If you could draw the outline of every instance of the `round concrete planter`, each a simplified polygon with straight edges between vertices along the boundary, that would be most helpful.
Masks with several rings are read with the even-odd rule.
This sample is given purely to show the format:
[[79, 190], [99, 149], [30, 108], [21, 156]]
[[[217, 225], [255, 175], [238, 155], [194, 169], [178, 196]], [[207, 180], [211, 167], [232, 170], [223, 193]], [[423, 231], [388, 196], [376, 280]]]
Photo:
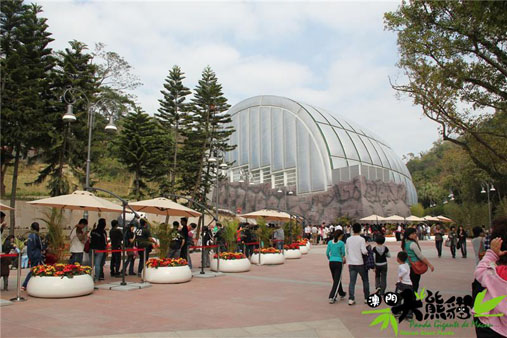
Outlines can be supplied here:
[[94, 283], [92, 277], [87, 274], [83, 275], [78, 275], [71, 278], [66, 277], [40, 276], [32, 276], [29, 281], [27, 287], [27, 292], [31, 297], [48, 298], [66, 298], [82, 296], [90, 294], [94, 291]]
[[213, 258], [210, 261], [210, 268], [212, 271], [229, 272], [233, 273], [238, 272], [246, 272], [250, 270], [251, 264], [248, 258], [228, 260], [220, 259], [219, 271], [217, 267], [218, 260]]
[[301, 255], [302, 254], [307, 254], [309, 251], [308, 245], [303, 245], [305, 246], [300, 246]]
[[145, 280], [152, 283], [170, 284], [177, 283], [182, 283], [190, 281], [192, 278], [192, 274], [191, 270], [188, 265], [183, 266], [169, 267], [147, 268], [145, 270]]
[[306, 244], [306, 246], [308, 249], [309, 252], [311, 248], [311, 244], [309, 240]]
[[298, 259], [302, 257], [302, 255], [301, 250], [284, 250], [284, 253], [285, 259]]
[[[260, 259], [260, 264], [263, 265], [273, 265], [282, 264], [285, 262], [285, 258], [283, 254], [281, 253], [277, 253], [273, 254], [262, 254], [262, 256]], [[259, 264], [259, 254], [255, 253], [251, 256], [251, 262], [254, 264]]]

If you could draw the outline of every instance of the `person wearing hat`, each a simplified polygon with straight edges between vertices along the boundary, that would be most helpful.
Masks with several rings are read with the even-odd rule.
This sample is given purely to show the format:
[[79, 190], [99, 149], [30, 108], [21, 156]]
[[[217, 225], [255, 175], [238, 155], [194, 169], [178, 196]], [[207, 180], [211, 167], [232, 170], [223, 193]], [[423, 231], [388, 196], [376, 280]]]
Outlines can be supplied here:
[[[28, 256], [30, 263], [30, 268], [44, 263], [43, 252], [43, 247], [41, 239], [39, 235], [39, 229], [40, 231], [39, 223], [33, 222], [31, 225], [31, 232], [28, 237], [27, 244], [27, 250]], [[25, 279], [22, 286], [23, 290], [26, 290], [27, 285], [32, 275], [31, 268]]]
[[418, 241], [418, 237], [417, 230], [413, 228], [409, 228], [405, 231], [401, 246], [401, 249], [407, 253], [408, 257], [408, 261], [410, 268], [410, 277], [412, 284], [414, 293], [418, 291], [421, 275], [422, 274], [417, 274], [414, 270], [412, 266], [415, 262], [421, 261], [429, 267], [434, 272], [434, 266], [423, 256]]

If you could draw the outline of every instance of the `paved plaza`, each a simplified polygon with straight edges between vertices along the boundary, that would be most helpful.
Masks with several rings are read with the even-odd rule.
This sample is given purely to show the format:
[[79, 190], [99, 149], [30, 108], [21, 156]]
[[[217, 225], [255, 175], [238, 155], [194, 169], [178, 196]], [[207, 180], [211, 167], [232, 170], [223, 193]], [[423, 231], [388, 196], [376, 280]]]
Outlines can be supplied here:
[[[367, 326], [375, 317], [360, 312], [373, 309], [363, 303], [362, 288], [360, 278], [356, 286], [356, 305], [350, 307], [345, 300], [330, 305], [327, 298], [331, 285], [331, 278], [323, 246], [317, 246], [301, 259], [287, 260], [285, 264], [277, 266], [252, 266], [251, 272], [225, 275], [212, 278], [193, 278], [191, 282], [177, 285], [156, 285], [140, 290], [122, 292], [98, 289], [90, 296], [66, 299], [38, 299], [23, 295], [28, 301], [1, 307], [1, 337], [115, 336], [120, 337], [264, 337], [268, 336], [293, 337], [389, 337], [394, 335], [390, 327], [381, 332], [380, 325], [372, 327]], [[436, 268], [435, 273], [428, 272], [422, 277], [421, 286], [428, 290], [439, 291], [445, 298], [471, 294], [470, 287], [474, 266], [470, 244], [469, 259], [457, 258], [452, 260], [448, 249], [444, 248], [444, 257], [437, 259], [433, 241], [422, 242], [423, 252]], [[393, 290], [396, 278], [397, 263], [392, 257], [389, 261], [388, 289]], [[6, 300], [15, 296], [15, 269], [10, 276], [10, 291], [1, 293], [1, 298]], [[453, 328], [455, 337], [476, 337], [473, 328]], [[389, 242], [388, 246], [393, 254], [399, 251], [399, 243]], [[192, 256], [195, 265], [199, 266], [200, 254], [196, 253]], [[374, 273], [370, 271], [370, 289], [374, 290]], [[345, 268], [344, 285], [347, 292], [349, 276]], [[400, 330], [410, 330], [408, 322], [399, 325]], [[108, 278], [109, 271], [107, 266], [105, 284], [114, 280]], [[137, 278], [129, 277], [132, 282], [138, 282]]]

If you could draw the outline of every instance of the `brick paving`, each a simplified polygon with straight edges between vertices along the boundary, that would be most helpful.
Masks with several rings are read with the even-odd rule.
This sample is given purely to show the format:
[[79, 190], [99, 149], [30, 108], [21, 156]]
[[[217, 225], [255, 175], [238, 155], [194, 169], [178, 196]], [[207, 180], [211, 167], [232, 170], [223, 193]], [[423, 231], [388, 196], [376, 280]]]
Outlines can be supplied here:
[[[104, 290], [96, 290], [92, 295], [66, 299], [38, 299], [23, 295], [28, 301], [0, 307], [1, 327], [1, 337], [117, 336], [122, 337], [249, 337], [272, 336], [314, 337], [389, 337], [394, 335], [390, 328], [380, 332], [380, 326], [368, 327], [374, 316], [360, 314], [365, 310], [371, 310], [363, 301], [361, 280], [356, 285], [356, 305], [348, 306], [345, 300], [329, 305], [327, 299], [331, 284], [331, 278], [326, 259], [324, 246], [316, 246], [300, 260], [287, 260], [285, 264], [277, 266], [253, 266], [250, 272], [238, 274], [228, 274], [213, 278], [194, 278], [191, 282], [177, 285], [155, 285], [145, 289], [125, 292]], [[440, 292], [446, 298], [453, 295], [471, 294], [470, 285], [473, 279], [474, 260], [471, 256], [472, 249], [469, 242], [469, 259], [451, 258], [448, 248], [444, 248], [444, 257], [437, 259], [433, 242], [422, 242], [423, 252], [437, 269], [422, 276], [421, 287]], [[388, 289], [394, 289], [397, 265], [394, 257], [389, 260]], [[15, 297], [15, 269], [10, 275], [10, 291], [1, 293], [2, 300]], [[472, 328], [461, 328], [454, 331], [456, 337], [476, 337]], [[387, 243], [393, 254], [399, 251], [399, 243]], [[197, 253], [192, 255], [194, 264], [198, 266], [201, 257]], [[345, 268], [344, 287], [348, 291], [348, 272]], [[370, 289], [374, 289], [374, 273], [370, 271]], [[400, 330], [410, 329], [408, 323], [401, 323]], [[108, 270], [106, 267], [106, 283], [119, 280], [108, 278]], [[138, 281], [137, 277], [129, 277], [130, 281]]]

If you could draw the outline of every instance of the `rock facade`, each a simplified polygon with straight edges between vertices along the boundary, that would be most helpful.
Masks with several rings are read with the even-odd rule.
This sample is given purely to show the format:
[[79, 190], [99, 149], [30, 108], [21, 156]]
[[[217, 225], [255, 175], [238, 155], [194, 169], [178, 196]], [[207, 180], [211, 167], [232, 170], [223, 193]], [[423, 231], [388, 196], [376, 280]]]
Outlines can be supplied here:
[[[295, 195], [288, 195], [286, 191], [296, 191], [296, 187], [285, 187], [283, 192], [279, 193], [277, 189], [272, 189], [270, 183], [251, 185], [244, 183], [221, 182], [219, 189], [219, 208], [228, 209], [235, 212], [246, 213], [265, 208], [287, 210], [302, 215], [309, 221], [316, 224], [323, 222], [332, 223], [339, 217], [346, 216], [357, 219], [373, 214], [377, 214], [381, 216], [389, 216], [395, 214], [402, 216], [410, 216], [410, 209], [406, 202], [407, 191], [404, 185], [392, 182], [372, 181], [368, 180], [363, 176], [359, 176], [348, 182], [340, 182], [330, 187], [324, 192]], [[217, 194], [213, 193], [214, 199]]]

